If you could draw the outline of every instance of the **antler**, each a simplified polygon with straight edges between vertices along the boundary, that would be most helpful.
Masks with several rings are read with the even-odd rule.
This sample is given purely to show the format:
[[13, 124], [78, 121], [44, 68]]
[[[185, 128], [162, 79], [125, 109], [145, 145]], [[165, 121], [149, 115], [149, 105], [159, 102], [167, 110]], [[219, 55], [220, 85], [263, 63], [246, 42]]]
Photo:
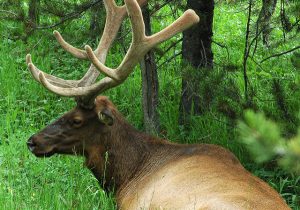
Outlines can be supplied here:
[[[26, 56], [26, 61], [31, 72], [34, 78], [44, 86], [51, 91], [62, 96], [75, 97], [80, 105], [91, 109], [95, 97], [100, 93], [108, 89], [116, 86], [122, 83], [129, 75], [137, 64], [151, 48], [170, 38], [176, 34], [186, 29], [199, 21], [199, 18], [193, 10], [188, 10], [172, 24], [161, 31], [151, 36], [146, 36], [144, 23], [140, 6], [147, 2], [144, 0], [124, 0], [126, 6], [118, 7], [114, 0], [104, 0], [104, 4], [107, 12], [106, 23], [104, 31], [97, 49], [94, 52], [89, 46], [85, 46], [85, 50], [81, 50], [72, 46], [66, 42], [58, 32], [54, 30], [54, 34], [57, 40], [63, 48], [74, 56], [80, 59], [88, 59], [93, 63], [81, 80], [64, 80], [45, 73], [33, 65], [30, 54]], [[104, 65], [107, 54], [124, 18], [128, 12], [133, 32], [131, 45], [126, 55], [121, 63], [116, 69], [112, 69]], [[100, 72], [107, 76], [94, 84]]]

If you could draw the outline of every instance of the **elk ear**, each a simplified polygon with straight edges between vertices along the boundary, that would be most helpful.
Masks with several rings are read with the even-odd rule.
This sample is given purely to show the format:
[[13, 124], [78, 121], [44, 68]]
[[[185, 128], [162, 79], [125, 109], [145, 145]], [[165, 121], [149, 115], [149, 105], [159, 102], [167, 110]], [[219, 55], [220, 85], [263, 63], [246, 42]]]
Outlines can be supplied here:
[[109, 109], [105, 109], [98, 112], [98, 117], [100, 121], [101, 122], [106, 125], [112, 126], [114, 122], [114, 118], [111, 111]]

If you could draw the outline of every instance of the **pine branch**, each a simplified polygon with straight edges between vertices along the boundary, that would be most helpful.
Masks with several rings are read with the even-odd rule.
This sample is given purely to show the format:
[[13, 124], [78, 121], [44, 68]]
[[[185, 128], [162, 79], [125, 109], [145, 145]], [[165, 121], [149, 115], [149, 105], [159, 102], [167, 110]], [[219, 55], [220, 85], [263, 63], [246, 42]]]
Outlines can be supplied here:
[[62, 20], [54, 24], [46, 26], [38, 26], [33, 29], [48, 29], [56, 27], [59, 25], [60, 25], [69, 20], [71, 20], [80, 17], [82, 14], [83, 13], [92, 7], [101, 2], [102, 2], [102, 0], [99, 0], [92, 2], [86, 5], [85, 4], [83, 5], [78, 6], [79, 10], [68, 14], [61, 19]]
[[259, 62], [261, 63], [265, 62], [265, 61], [275, 57], [279, 57], [286, 54], [290, 53], [296, 50], [300, 49], [300, 46], [297, 46], [297, 47], [290, 49], [290, 50], [275, 54], [263, 59], [263, 60]]

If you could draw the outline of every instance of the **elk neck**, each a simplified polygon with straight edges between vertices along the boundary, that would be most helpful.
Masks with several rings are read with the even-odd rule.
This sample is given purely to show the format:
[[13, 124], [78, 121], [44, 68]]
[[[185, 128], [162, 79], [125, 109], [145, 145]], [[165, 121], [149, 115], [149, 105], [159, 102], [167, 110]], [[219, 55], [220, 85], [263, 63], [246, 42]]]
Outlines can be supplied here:
[[[111, 190], [113, 189], [117, 191], [131, 180], [143, 173], [149, 173], [157, 167], [165, 162], [173, 156], [176, 155], [176, 151], [168, 141], [159, 139], [138, 131], [121, 117], [116, 117], [116, 121], [112, 127], [104, 135], [103, 132], [101, 138], [104, 145], [94, 145], [86, 151], [86, 165], [93, 173], [102, 187], [106, 190]], [[174, 154], [165, 157], [166, 152], [168, 154]]]

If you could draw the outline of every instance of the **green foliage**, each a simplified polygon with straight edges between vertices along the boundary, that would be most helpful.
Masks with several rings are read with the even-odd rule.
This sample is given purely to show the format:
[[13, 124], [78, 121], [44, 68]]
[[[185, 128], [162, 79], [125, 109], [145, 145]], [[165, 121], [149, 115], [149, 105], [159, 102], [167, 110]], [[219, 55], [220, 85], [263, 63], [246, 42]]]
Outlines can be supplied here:
[[240, 121], [238, 126], [240, 135], [242, 141], [247, 147], [252, 154], [253, 157], [256, 162], [261, 163], [268, 161], [274, 158], [274, 157], [278, 157], [278, 161], [281, 166], [287, 170], [293, 172], [300, 173], [300, 133], [296, 136], [291, 139], [284, 139], [281, 134], [280, 130], [277, 124], [270, 120], [267, 120], [265, 116], [261, 113], [257, 113], [247, 110], [244, 116], [244, 122]]
[[300, 71], [300, 53], [295, 52], [291, 58], [291, 61], [293, 65], [296, 69], [298, 71]]
[[279, 161], [280, 165], [281, 165], [287, 170], [298, 173], [299, 175], [300, 171], [300, 133], [299, 131], [298, 135], [291, 139], [289, 141], [285, 147], [284, 149], [285, 153], [284, 153], [282, 158]]
[[282, 141], [280, 137], [280, 133], [279, 129], [277, 125], [271, 121], [266, 120], [263, 114], [256, 114], [248, 110], [245, 114], [245, 122], [239, 122], [240, 135], [244, 142], [251, 151], [256, 161], [260, 163], [268, 160], [272, 158], [277, 153], [278, 147]]

